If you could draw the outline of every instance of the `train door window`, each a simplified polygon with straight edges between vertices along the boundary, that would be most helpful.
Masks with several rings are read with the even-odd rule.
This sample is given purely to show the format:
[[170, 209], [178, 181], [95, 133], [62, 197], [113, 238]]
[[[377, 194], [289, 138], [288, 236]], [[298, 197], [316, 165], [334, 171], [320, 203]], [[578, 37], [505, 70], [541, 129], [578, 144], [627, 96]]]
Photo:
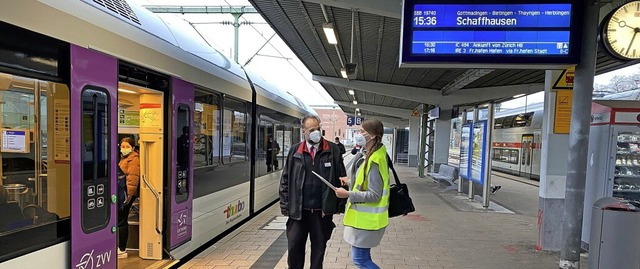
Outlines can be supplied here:
[[292, 146], [292, 131], [294, 129], [290, 126], [285, 126], [282, 147], [281, 156], [279, 157], [283, 159], [283, 164], [284, 166], [284, 161], [286, 157]]
[[275, 151], [274, 158], [274, 171], [280, 170], [281, 169], [283, 164], [282, 151], [284, 144], [285, 130], [285, 126], [281, 124], [277, 124], [279, 125], [276, 125], [276, 131], [275, 140], [277, 143], [277, 151]]
[[273, 136], [274, 132], [273, 123], [261, 116], [258, 125], [258, 176], [265, 175], [273, 170], [273, 156], [272, 152], [274, 147], [274, 138]]
[[221, 115], [220, 104], [220, 99], [218, 95], [210, 93], [204, 91], [196, 90], [195, 97], [195, 107], [193, 115], [193, 122], [192, 124], [194, 136], [193, 147], [194, 151], [193, 158], [193, 164], [195, 168], [218, 165], [220, 161], [220, 119]]
[[82, 215], [82, 223], [83, 229], [87, 232], [102, 228], [108, 224], [110, 212], [109, 208], [106, 204], [108, 200], [108, 192], [100, 192], [99, 190], [110, 190], [109, 153], [109, 149], [111, 148], [109, 131], [110, 125], [109, 103], [110, 103], [108, 94], [103, 89], [99, 88], [88, 87], [82, 90], [82, 145], [83, 150], [82, 159], [83, 163], [82, 170], [82, 198], [87, 206], [83, 206]]
[[248, 161], [247, 150], [247, 118], [246, 111], [247, 111], [245, 102], [238, 101], [228, 98], [224, 98], [223, 125], [223, 163], [229, 164], [233, 163], [244, 162]]
[[0, 131], [6, 140], [0, 147], [0, 255], [6, 257], [25, 249], [57, 242], [63, 237], [69, 235], [64, 225], [56, 227], [60, 223], [67, 223], [70, 215], [70, 118], [69, 90], [66, 85], [0, 73]]
[[182, 130], [181, 135], [177, 137], [176, 145], [177, 145], [177, 163], [176, 202], [181, 203], [188, 199], [189, 182], [190, 160], [190, 154], [189, 150], [192, 146], [191, 140], [189, 138], [191, 127], [190, 110], [188, 105], [180, 104], [176, 112], [177, 118], [177, 126], [178, 130]]

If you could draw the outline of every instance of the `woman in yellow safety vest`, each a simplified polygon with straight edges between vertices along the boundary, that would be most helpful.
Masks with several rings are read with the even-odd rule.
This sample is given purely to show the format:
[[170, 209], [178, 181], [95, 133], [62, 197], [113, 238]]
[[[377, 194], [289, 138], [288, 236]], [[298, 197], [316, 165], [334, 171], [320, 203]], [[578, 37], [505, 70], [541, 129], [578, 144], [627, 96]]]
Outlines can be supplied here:
[[390, 189], [386, 147], [381, 143], [384, 130], [383, 124], [378, 120], [365, 120], [360, 131], [355, 137], [356, 144], [364, 147], [365, 153], [365, 161], [358, 170], [356, 178], [348, 182], [343, 182], [344, 186], [348, 183], [350, 192], [343, 188], [336, 189], [336, 195], [340, 198], [349, 198], [346, 207], [344, 219], [344, 240], [352, 245], [352, 259], [357, 268], [381, 268], [372, 261], [370, 253], [371, 248], [379, 245], [388, 224], [388, 210]]

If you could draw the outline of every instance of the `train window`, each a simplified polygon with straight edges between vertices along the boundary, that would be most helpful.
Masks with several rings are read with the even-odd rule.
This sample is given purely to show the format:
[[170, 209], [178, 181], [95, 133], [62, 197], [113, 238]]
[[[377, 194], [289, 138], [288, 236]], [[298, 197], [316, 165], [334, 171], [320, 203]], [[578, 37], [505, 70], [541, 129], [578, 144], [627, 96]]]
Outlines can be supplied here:
[[502, 149], [493, 149], [493, 155], [492, 160], [500, 161], [501, 159], [501, 157]]
[[529, 115], [521, 114], [514, 117], [512, 126], [515, 127], [521, 127], [526, 126], [528, 117], [528, 116]]
[[66, 85], [0, 73], [0, 114], [2, 118], [1, 127], [4, 135], [13, 136], [14, 142], [7, 146], [0, 147], [1, 166], [0, 171], [0, 263], [5, 259], [24, 254], [36, 247], [52, 245], [69, 236], [70, 196], [70, 111], [69, 90]]
[[514, 116], [507, 116], [509, 117], [505, 117], [503, 122], [502, 124], [502, 128], [511, 128], [512, 126]]
[[531, 112], [524, 114], [527, 116], [526, 125], [527, 126], [531, 126], [533, 118], [534, 113], [532, 112]]
[[497, 118], [496, 120], [495, 118], [494, 125], [494, 129], [498, 129], [503, 127], [504, 118]]
[[193, 125], [194, 137], [193, 146], [194, 150], [193, 161], [194, 168], [219, 165], [220, 159], [220, 119], [221, 115], [220, 106], [220, 99], [218, 95], [202, 91], [196, 90], [195, 97], [195, 106], [193, 116]]
[[518, 164], [518, 156], [519, 158], [518, 150], [509, 150], [509, 163]]
[[292, 138], [292, 145], [295, 144], [296, 144], [302, 141], [301, 134], [301, 128], [297, 127], [293, 127]]
[[283, 164], [288, 153], [293, 145], [292, 141], [296, 140], [292, 140], [293, 136], [293, 128], [290, 126], [285, 126], [282, 147], [282, 153], [280, 157], [283, 161]]
[[189, 195], [188, 190], [189, 192], [190, 154], [189, 150], [192, 146], [189, 138], [191, 126], [190, 125], [191, 121], [190, 116], [190, 110], [188, 105], [180, 104], [176, 112], [177, 126], [178, 130], [181, 130], [181, 135], [176, 138], [177, 154], [177, 160], [176, 189], [176, 202], [181, 203], [187, 200]]
[[246, 112], [246, 104], [243, 102], [234, 100], [229, 98], [224, 98], [223, 125], [223, 163], [233, 163], [244, 162], [248, 160], [247, 147], [247, 126], [248, 124]]

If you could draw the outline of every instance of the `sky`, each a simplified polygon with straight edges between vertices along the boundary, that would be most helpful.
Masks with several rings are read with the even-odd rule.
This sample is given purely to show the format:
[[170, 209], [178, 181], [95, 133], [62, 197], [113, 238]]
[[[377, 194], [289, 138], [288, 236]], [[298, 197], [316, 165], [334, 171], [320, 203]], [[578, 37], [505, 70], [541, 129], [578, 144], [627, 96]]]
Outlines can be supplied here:
[[[246, 67], [251, 69], [276, 86], [293, 94], [309, 105], [334, 105], [333, 99], [320, 84], [312, 80], [312, 75], [297, 57], [259, 14], [246, 14], [241, 17], [240, 22], [249, 22], [253, 24], [240, 26], [238, 56], [239, 62], [242, 66], [252, 57], [251, 61]], [[230, 25], [222, 25], [222, 21], [233, 22], [233, 16], [229, 14], [158, 14], [162, 16], [175, 16], [191, 22], [209, 44], [229, 57], [229, 59], [233, 59], [234, 27]], [[250, 6], [249, 1], [245, 0], [132, 0], [140, 5], [206, 6]], [[625, 68], [595, 77], [595, 84], [607, 84], [610, 79], [617, 74], [623, 75], [640, 71], [640, 64]], [[539, 93], [516, 99], [502, 105], [506, 108], [544, 101], [544, 95]], [[271, 38], [269, 44], [265, 45], [267, 39]]]

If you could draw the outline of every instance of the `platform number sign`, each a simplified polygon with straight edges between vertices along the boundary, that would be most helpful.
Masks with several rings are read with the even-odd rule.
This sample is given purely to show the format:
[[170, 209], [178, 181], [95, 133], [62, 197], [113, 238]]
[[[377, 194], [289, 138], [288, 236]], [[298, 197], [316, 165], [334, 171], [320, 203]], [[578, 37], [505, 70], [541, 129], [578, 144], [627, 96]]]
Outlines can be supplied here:
[[347, 117], [347, 124], [348, 126], [359, 125], [364, 121], [364, 117], [348, 116]]

